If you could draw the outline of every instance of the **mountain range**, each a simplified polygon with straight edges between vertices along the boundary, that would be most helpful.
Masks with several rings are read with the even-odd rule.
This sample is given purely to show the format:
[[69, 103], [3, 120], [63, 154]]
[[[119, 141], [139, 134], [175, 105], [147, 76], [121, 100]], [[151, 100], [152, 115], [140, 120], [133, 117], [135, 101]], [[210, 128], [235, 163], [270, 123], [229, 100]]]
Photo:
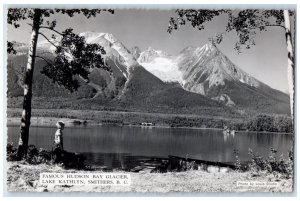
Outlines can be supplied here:
[[[97, 43], [104, 47], [106, 53], [103, 57], [106, 64], [112, 68], [112, 75], [101, 69], [91, 69], [88, 84], [79, 78], [81, 86], [77, 92], [71, 94], [65, 89], [55, 84], [40, 72], [45, 62], [38, 59], [35, 66], [33, 90], [34, 97], [42, 97], [55, 98], [62, 97], [74, 100], [84, 100], [84, 104], [96, 104], [108, 106], [114, 108], [126, 108], [133, 111], [204, 114], [214, 113], [219, 114], [243, 114], [249, 112], [284, 114], [289, 115], [289, 95], [272, 88], [245, 72], [237, 66], [213, 44], [209, 43], [201, 47], [186, 47], [176, 57], [165, 52], [151, 48], [142, 51], [136, 46], [129, 50], [122, 42], [109, 33], [86, 32], [81, 34], [86, 39], [87, 43]], [[26, 44], [16, 43], [17, 55], [8, 55], [8, 97], [22, 96], [22, 76], [26, 62], [28, 48]], [[54, 47], [46, 40], [38, 44], [37, 54], [47, 55], [47, 59], [54, 59]], [[43, 54], [48, 51], [51, 54]]]

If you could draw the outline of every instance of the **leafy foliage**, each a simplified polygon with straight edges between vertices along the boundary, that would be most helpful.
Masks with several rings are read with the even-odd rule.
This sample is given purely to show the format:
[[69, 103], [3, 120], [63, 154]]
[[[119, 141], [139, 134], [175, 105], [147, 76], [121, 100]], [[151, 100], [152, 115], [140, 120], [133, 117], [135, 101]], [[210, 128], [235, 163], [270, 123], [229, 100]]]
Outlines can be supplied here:
[[17, 53], [13, 46], [13, 43], [8, 41], [7, 42], [7, 50], [8, 54], [16, 54]]
[[[24, 161], [30, 164], [35, 164], [48, 163], [52, 163], [52, 153], [49, 151], [42, 149], [38, 150], [34, 145], [30, 145], [28, 148], [28, 151]], [[12, 143], [8, 143], [7, 146], [7, 161], [14, 161], [18, 160], [17, 154], [17, 150], [13, 145]]]
[[[16, 28], [20, 27], [20, 22], [27, 19], [31, 19], [33, 23], [38, 23], [40, 31], [44, 29], [53, 31], [50, 41], [42, 32], [38, 33], [51, 43], [56, 49], [56, 56], [53, 62], [44, 58], [42, 55], [36, 55], [37, 58], [44, 60], [47, 64], [41, 72], [51, 79], [55, 83], [57, 83], [72, 92], [78, 89], [79, 83], [75, 77], [78, 76], [82, 78], [88, 83], [88, 76], [90, 68], [97, 67], [111, 72], [111, 69], [107, 66], [105, 66], [101, 55], [105, 54], [104, 48], [97, 44], [87, 44], [83, 36], [73, 33], [73, 29], [69, 28], [62, 32], [55, 30], [57, 24], [57, 20], [49, 20], [50, 16], [56, 13], [66, 14], [67, 16], [72, 17], [76, 14], [83, 14], [86, 18], [95, 17], [103, 11], [106, 11], [113, 14], [115, 10], [107, 9], [51, 9], [9, 8], [7, 16], [7, 23], [12, 25]], [[7, 52], [10, 53], [16, 54], [16, 50], [15, 50], [12, 42], [7, 42]], [[34, 13], [38, 13], [42, 14], [38, 22], [35, 22]], [[61, 40], [57, 42], [57, 34]], [[28, 25], [32, 26], [34, 25], [30, 24]]]
[[[206, 10], [202, 9], [198, 10], [190, 9], [187, 10], [183, 9], [178, 9], [174, 12], [179, 16], [175, 19], [172, 17], [170, 19], [168, 29], [167, 31], [170, 33], [174, 30], [176, 30], [181, 26], [186, 24], [186, 22], [190, 22], [193, 27], [202, 30], [205, 28], [203, 23], [211, 21], [214, 18], [218, 16], [227, 17], [228, 21], [226, 28], [223, 33], [218, 33], [212, 41], [214, 43], [219, 43], [222, 41], [223, 35], [227, 32], [235, 31], [238, 36], [238, 40], [235, 45], [235, 48], [240, 54], [241, 50], [241, 46], [245, 46], [248, 50], [252, 45], [255, 45], [255, 37], [257, 33], [267, 30], [267, 27], [274, 26], [285, 28], [282, 24], [284, 21], [283, 10], [260, 10], [256, 9], [236, 10]], [[290, 11], [290, 16], [294, 15], [294, 11]]]
[[6, 157], [7, 161], [13, 161], [17, 159], [17, 155], [16, 152], [17, 154], [17, 149], [13, 147], [13, 144], [12, 143], [8, 143], [6, 147], [7, 159]]
[[40, 26], [45, 21], [47, 25], [52, 24], [51, 28], [54, 28], [56, 24], [56, 20], [51, 21], [47, 20], [44, 20], [44, 18], [47, 18], [56, 13], [59, 13], [68, 15], [69, 17], [73, 17], [75, 13], [76, 14], [82, 14], [88, 18], [92, 17], [96, 17], [96, 15], [101, 13], [102, 11], [106, 11], [111, 13], [114, 14], [114, 10], [110, 9], [47, 9], [27, 8], [10, 8], [9, 7], [7, 17], [8, 15], [7, 22], [7, 23], [12, 25], [16, 28], [20, 27], [20, 23], [19, 22], [23, 20], [29, 19], [33, 20], [34, 12], [38, 10], [42, 13], [42, 18], [40, 22]]
[[97, 44], [87, 44], [84, 37], [76, 34], [72, 32], [72, 29], [66, 29], [62, 34], [62, 38], [55, 51], [56, 55], [53, 64], [48, 61], [48, 65], [43, 68], [42, 73], [49, 77], [53, 82], [66, 87], [66, 88], [72, 92], [78, 89], [79, 85], [77, 79], [74, 79], [74, 76], [78, 75], [84, 79], [84, 80], [88, 80], [89, 70], [94, 67], [101, 68], [111, 72], [111, 69], [105, 65], [101, 54], [105, 54], [104, 48]]
[[234, 149], [233, 151], [236, 159], [234, 164], [235, 166], [236, 171], [241, 171], [242, 169], [242, 167], [241, 162], [239, 157], [239, 153], [238, 149]]
[[[26, 8], [24, 9], [8, 9], [7, 22], [17, 28], [20, 26], [20, 21], [27, 20], [31, 21], [33, 23], [28, 23], [32, 28], [32, 36], [30, 42], [26, 72], [24, 76], [24, 98], [23, 105], [24, 113], [22, 114], [20, 132], [20, 140], [17, 154], [19, 159], [25, 158], [28, 148], [29, 130], [30, 124], [31, 112], [32, 90], [33, 76], [35, 64], [35, 59], [39, 58], [45, 61], [47, 65], [44, 69], [44, 74], [59, 84], [63, 86], [72, 92], [79, 87], [78, 81], [73, 77], [78, 75], [84, 79], [88, 79], [89, 68], [95, 67], [101, 67], [105, 69], [110, 69], [106, 67], [100, 55], [105, 53], [103, 48], [95, 44], [86, 44], [84, 38], [73, 33], [71, 28], [67, 29], [61, 33], [54, 29], [57, 23], [56, 20], [47, 20], [50, 16], [57, 13], [67, 14], [70, 18], [76, 13], [81, 13], [88, 18], [97, 16], [95, 15], [101, 12], [101, 10], [93, 9], [94, 10], [82, 9], [72, 9], [68, 10], [62, 9], [52, 9]], [[38, 35], [42, 36], [51, 44], [56, 47], [56, 56], [54, 64], [49, 61], [42, 56], [36, 54]], [[44, 34], [39, 30], [44, 29], [53, 31], [52, 37], [52, 41]], [[8, 43], [7, 53], [16, 53], [13, 47], [12, 43]], [[58, 46], [54, 43], [57, 37], [55, 34], [59, 34], [62, 38]], [[107, 11], [113, 13], [112, 9]]]
[[171, 16], [170, 21], [168, 31], [170, 34], [173, 29], [178, 29], [180, 25], [185, 25], [187, 20], [188, 21], [192, 23], [191, 24], [195, 29], [195, 27], [199, 29], [200, 30], [204, 29], [204, 27], [203, 23], [207, 21], [211, 21], [214, 17], [218, 16], [224, 12], [228, 12], [225, 10], [196, 10], [190, 9], [186, 10], [182, 9], [178, 9], [174, 12], [179, 16], [176, 20], [172, 17]]
[[251, 149], [249, 149], [249, 154], [251, 157], [252, 161], [250, 165], [249, 166], [250, 170], [254, 173], [258, 173], [262, 171], [266, 171], [269, 173], [276, 174], [276, 176], [282, 176], [288, 179], [292, 177], [293, 173], [293, 159], [292, 152], [289, 152], [289, 158], [290, 159], [286, 160], [281, 156], [278, 160], [276, 149], [270, 148], [270, 153], [267, 159], [264, 159], [256, 153], [255, 155]]
[[[89, 167], [85, 165], [84, 161], [84, 157], [81, 155], [74, 153], [63, 151], [56, 149], [52, 151], [47, 150], [43, 149], [38, 149], [33, 145], [29, 145], [27, 154], [24, 159], [24, 162], [32, 165], [45, 164], [56, 164], [54, 163], [62, 164], [63, 167], [66, 168], [85, 169]], [[17, 154], [17, 150], [11, 143], [7, 143], [7, 161], [17, 161], [18, 159]]]

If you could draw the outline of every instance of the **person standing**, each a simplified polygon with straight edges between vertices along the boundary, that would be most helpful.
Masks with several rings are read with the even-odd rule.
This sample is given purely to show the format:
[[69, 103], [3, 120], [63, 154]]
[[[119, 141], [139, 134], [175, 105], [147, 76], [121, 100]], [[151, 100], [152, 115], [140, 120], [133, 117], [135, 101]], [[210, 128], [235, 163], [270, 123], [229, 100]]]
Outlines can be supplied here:
[[54, 146], [55, 144], [54, 148], [57, 149], [61, 149], [59, 150], [63, 151], [63, 130], [65, 125], [64, 122], [60, 121], [59, 121], [56, 123], [57, 129], [56, 133], [55, 131]]

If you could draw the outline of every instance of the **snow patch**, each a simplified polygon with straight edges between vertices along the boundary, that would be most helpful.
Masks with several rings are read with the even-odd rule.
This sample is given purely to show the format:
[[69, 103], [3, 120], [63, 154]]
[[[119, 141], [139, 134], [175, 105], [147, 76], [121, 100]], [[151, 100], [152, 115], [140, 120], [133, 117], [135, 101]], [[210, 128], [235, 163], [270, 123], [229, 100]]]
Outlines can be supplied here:
[[144, 62], [145, 63], [140, 63], [145, 69], [160, 79], [165, 82], [178, 82], [181, 84], [183, 84], [182, 74], [181, 71], [179, 71], [177, 66], [176, 63], [171, 60], [172, 59], [159, 57], [153, 59], [152, 62], [148, 63]]

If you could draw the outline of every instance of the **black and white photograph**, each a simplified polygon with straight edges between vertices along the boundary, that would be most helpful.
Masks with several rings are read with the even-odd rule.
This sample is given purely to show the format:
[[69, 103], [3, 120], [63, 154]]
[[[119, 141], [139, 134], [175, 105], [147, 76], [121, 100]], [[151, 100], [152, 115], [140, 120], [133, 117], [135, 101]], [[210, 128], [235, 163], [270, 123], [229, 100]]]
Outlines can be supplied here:
[[4, 52], [6, 63], [6, 88], [2, 96], [6, 97], [6, 140], [5, 145], [6, 179], [4, 188], [11, 194], [23, 192], [56, 193], [60, 192], [109, 193], [157, 193], [161, 195], [174, 193], [199, 193], [255, 193], [293, 193], [295, 185], [295, 86], [295, 70], [296, 6], [271, 6], [262, 8], [258, 6], [194, 5], [157, 6], [153, 5], [120, 7], [104, 5], [61, 5], [6, 5], [4, 9], [5, 45]]

